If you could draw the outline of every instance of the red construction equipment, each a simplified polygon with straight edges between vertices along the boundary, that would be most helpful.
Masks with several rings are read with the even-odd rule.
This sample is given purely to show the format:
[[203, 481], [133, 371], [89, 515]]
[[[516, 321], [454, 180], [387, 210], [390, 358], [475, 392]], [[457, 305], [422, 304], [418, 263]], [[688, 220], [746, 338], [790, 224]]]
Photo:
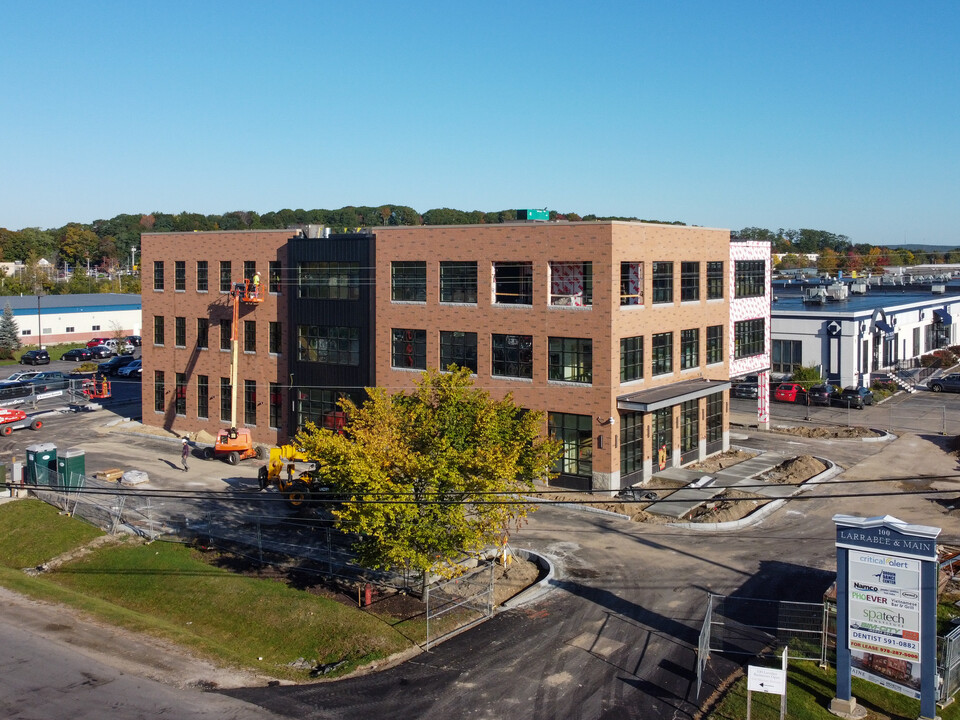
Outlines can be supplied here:
[[85, 380], [82, 385], [82, 393], [89, 399], [105, 399], [111, 397], [111, 382], [102, 376], [97, 378]]
[[11, 434], [14, 429], [20, 429], [28, 427], [33, 430], [39, 430], [43, 425], [42, 421], [36, 418], [30, 420], [24, 411], [10, 408], [0, 408], [0, 435], [7, 436]]

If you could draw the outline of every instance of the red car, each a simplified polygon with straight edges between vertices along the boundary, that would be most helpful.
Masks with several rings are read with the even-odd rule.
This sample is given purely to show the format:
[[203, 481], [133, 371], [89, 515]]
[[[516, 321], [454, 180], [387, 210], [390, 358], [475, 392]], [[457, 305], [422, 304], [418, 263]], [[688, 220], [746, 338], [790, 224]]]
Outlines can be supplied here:
[[108, 338], [102, 337], [98, 337], [92, 339], [86, 343], [87, 348], [91, 348], [102, 345], [108, 340]]
[[806, 403], [807, 395], [806, 391], [801, 385], [794, 383], [781, 383], [776, 389], [774, 396], [775, 400], [782, 402]]

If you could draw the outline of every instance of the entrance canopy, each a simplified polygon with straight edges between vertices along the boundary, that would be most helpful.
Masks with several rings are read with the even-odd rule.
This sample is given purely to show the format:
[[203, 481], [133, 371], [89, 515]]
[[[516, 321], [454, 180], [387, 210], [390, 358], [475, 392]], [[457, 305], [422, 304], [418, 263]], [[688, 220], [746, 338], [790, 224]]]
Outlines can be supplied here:
[[948, 325], [952, 324], [952, 318], [951, 314], [944, 309], [934, 309], [933, 312], [935, 321], [943, 324]]
[[692, 400], [707, 396], [730, 388], [731, 384], [729, 380], [717, 380], [693, 379], [641, 391], [618, 397], [617, 404], [619, 410], [635, 412], [648, 412], [675, 405], [681, 402]]

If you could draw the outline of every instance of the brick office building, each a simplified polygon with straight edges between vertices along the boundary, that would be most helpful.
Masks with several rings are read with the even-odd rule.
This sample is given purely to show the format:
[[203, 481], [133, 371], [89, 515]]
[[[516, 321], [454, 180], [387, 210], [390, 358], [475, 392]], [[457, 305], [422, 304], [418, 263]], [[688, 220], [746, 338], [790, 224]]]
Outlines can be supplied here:
[[[764, 263], [733, 259], [729, 231], [628, 222], [518, 223], [500, 225], [392, 227], [341, 235], [291, 231], [144, 234], [144, 273], [154, 272], [153, 292], [146, 277], [143, 298], [145, 334], [144, 421], [180, 431], [216, 430], [229, 420], [229, 282], [266, 270], [267, 301], [241, 312], [238, 422], [252, 428], [257, 442], [273, 443], [286, 438], [308, 419], [331, 428], [337, 425], [336, 399], [344, 393], [362, 401], [362, 388], [376, 384], [394, 390], [412, 388], [423, 369], [454, 364], [470, 367], [479, 385], [498, 397], [510, 391], [519, 405], [548, 413], [548, 430], [563, 440], [560, 485], [608, 491], [649, 479], [657, 468], [691, 462], [728, 447], [728, 381], [732, 359], [769, 367], [769, 248]], [[732, 288], [747, 288], [759, 317], [733, 318]], [[206, 270], [205, 291], [196, 288]]]

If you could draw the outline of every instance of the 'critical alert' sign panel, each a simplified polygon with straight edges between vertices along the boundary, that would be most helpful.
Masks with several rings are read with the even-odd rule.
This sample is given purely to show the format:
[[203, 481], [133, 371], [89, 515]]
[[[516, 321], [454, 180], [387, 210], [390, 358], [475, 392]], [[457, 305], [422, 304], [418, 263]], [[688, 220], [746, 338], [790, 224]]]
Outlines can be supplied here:
[[860, 550], [851, 550], [849, 557], [849, 621], [848, 646], [850, 650], [866, 652], [916, 663], [920, 663], [920, 578], [921, 562], [915, 559]]

